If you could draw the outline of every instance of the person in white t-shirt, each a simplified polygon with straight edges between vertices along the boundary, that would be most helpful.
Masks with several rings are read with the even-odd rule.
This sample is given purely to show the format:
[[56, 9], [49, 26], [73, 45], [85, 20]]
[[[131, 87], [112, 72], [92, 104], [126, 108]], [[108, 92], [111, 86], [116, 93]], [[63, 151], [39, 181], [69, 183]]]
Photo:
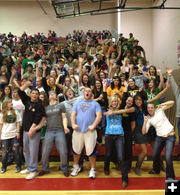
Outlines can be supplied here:
[[[12, 98], [13, 109], [15, 109], [20, 115], [21, 119], [23, 118], [23, 114], [25, 109], [24, 103], [23, 105], [22, 101], [19, 96], [18, 92], [18, 88], [16, 86], [12, 91], [12, 96], [13, 100]], [[20, 131], [20, 136], [19, 141], [18, 139], [20, 145], [19, 147], [21, 162], [21, 164], [24, 164], [23, 146], [23, 131]], [[20, 129], [22, 125], [22, 119], [20, 123]], [[11, 152], [10, 153], [11, 155]]]
[[18, 112], [15, 110], [13, 108], [12, 100], [7, 100], [9, 101], [4, 101], [2, 105], [2, 111], [0, 114], [0, 139], [2, 143], [2, 164], [1, 173], [2, 173], [6, 172], [8, 156], [8, 150], [10, 146], [11, 148], [12, 146], [15, 157], [16, 165], [16, 172], [20, 172], [21, 170], [20, 156], [19, 149], [19, 144], [18, 140], [20, 137], [20, 126], [21, 118]]
[[[12, 91], [12, 95], [13, 99], [12, 100], [13, 108], [18, 111], [18, 112], [20, 115], [22, 119], [23, 115], [25, 108], [24, 103], [23, 105], [22, 101], [19, 96], [18, 92], [18, 88], [14, 88]], [[20, 125], [22, 125], [22, 120], [21, 123]]]
[[150, 126], [154, 126], [157, 136], [154, 143], [153, 152], [152, 159], [153, 157], [153, 169], [158, 175], [160, 172], [160, 162], [160, 155], [164, 147], [165, 147], [165, 151], [166, 169], [166, 179], [169, 180], [173, 180], [175, 179], [175, 175], [173, 166], [172, 155], [176, 137], [175, 138], [175, 133], [173, 125], [170, 123], [164, 112], [166, 110], [174, 105], [174, 101], [167, 101], [167, 102], [160, 104], [156, 110], [154, 103], [149, 103], [147, 106], [148, 116], [144, 116], [144, 122], [142, 130], [142, 133], [145, 134], [147, 133], [150, 127]]

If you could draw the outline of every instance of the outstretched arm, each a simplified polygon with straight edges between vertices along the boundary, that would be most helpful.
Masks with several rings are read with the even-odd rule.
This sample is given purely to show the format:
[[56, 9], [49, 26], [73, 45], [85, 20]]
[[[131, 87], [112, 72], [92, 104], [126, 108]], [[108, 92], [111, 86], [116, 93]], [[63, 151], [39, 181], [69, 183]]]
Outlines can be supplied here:
[[167, 80], [165, 89], [164, 89], [153, 98], [147, 101], [148, 103], [152, 103], [157, 100], [163, 95], [167, 92], [170, 86], [169, 85], [169, 81]]
[[162, 108], [162, 110], [166, 110], [170, 108], [174, 105], [174, 101], [168, 101], [163, 103], [159, 105], [158, 104], [158, 108]]
[[178, 98], [180, 94], [180, 90], [176, 82], [175, 81], [173, 76], [172, 73], [173, 70], [168, 67], [166, 67], [166, 71], [169, 77], [169, 79], [173, 92], [176, 99]]

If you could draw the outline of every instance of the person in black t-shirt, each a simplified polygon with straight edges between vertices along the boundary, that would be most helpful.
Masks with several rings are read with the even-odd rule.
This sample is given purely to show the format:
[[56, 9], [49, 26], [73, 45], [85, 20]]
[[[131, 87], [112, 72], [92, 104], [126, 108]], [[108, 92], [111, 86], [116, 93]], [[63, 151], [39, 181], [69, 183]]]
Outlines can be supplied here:
[[31, 82], [27, 81], [18, 91], [18, 93], [25, 107], [25, 111], [23, 117], [22, 127], [23, 133], [23, 141], [24, 153], [25, 161], [27, 165], [27, 169], [24, 170], [19, 173], [24, 174], [30, 173], [29, 174], [26, 178], [28, 180], [32, 179], [36, 177], [36, 173], [38, 166], [38, 156], [39, 146], [41, 135], [40, 131], [41, 125], [40, 127], [35, 129], [35, 127], [42, 123], [42, 127], [44, 122], [40, 123], [45, 115], [45, 111], [43, 106], [41, 100], [39, 100], [39, 91], [36, 89], [32, 89], [31, 93], [29, 98], [24, 91], [27, 87], [32, 86]]

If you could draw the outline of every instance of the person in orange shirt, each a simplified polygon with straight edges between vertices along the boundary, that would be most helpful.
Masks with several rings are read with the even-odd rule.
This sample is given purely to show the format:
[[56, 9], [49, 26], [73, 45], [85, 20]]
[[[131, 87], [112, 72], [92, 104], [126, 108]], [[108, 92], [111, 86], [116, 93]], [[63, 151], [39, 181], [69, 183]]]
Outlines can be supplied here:
[[107, 88], [107, 92], [108, 98], [113, 95], [117, 95], [121, 97], [123, 96], [124, 88], [125, 87], [121, 86], [121, 82], [119, 77], [117, 75], [115, 78], [114, 76], [112, 83], [111, 81], [111, 85]]

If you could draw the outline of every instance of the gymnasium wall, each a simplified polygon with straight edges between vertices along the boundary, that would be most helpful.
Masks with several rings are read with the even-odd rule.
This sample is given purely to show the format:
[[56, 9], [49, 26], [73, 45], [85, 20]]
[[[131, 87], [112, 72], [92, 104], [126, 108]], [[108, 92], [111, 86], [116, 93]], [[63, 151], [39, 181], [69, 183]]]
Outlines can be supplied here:
[[[86, 31], [90, 29], [95, 30], [102, 30], [106, 29], [111, 30], [115, 28], [116, 24], [114, 19], [115, 15], [111, 15], [91, 16], [90, 15], [72, 18], [64, 19], [57, 19], [53, 8], [48, 1], [40, 1], [44, 9], [47, 13], [47, 15], [42, 11], [37, 2], [33, 0], [32, 1], [26, 0], [22, 1], [9, 1], [11, 0], [4, 1], [0, 0], [0, 33], [3, 32], [7, 33], [11, 32], [15, 34], [20, 35], [25, 31], [29, 34], [33, 34], [38, 32], [42, 32], [47, 33], [50, 29], [56, 31], [59, 36], [65, 36], [70, 32], [71, 34], [74, 29], [82, 30]], [[86, 10], [87, 7], [91, 9], [97, 9], [97, 5], [90, 3], [92, 4], [85, 4], [82, 6], [82, 10]], [[103, 8], [107, 7], [111, 7], [111, 3], [107, 3]]]
[[[153, 52], [153, 58], [152, 60], [154, 65], [161, 67], [164, 71], [166, 66], [170, 66], [174, 69], [178, 69], [177, 62], [177, 41], [180, 40], [180, 10], [170, 10], [164, 9], [166, 10], [161, 9], [163, 10], [153, 10], [152, 27], [153, 31], [152, 32], [153, 42], [152, 40]], [[178, 0], [168, 0], [165, 5], [167, 8], [167, 6], [172, 7], [180, 7], [180, 1]]]

